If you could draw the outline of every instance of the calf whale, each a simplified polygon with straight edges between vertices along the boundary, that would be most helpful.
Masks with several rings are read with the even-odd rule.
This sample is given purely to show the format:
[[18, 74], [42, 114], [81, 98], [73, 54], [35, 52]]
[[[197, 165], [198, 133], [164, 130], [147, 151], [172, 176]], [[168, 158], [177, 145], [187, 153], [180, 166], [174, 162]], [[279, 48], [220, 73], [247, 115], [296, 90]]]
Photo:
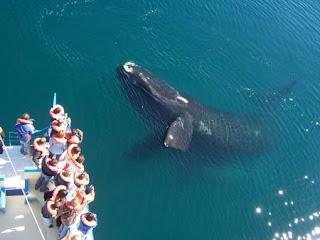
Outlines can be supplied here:
[[116, 68], [116, 72], [123, 90], [136, 111], [140, 113], [149, 126], [160, 132], [163, 144], [166, 147], [184, 151], [190, 151], [196, 147], [204, 144], [212, 150], [227, 153], [254, 152], [261, 151], [265, 145], [266, 141], [266, 136], [264, 132], [264, 128], [256, 121], [252, 121], [199, 103], [183, 93], [177, 90], [158, 78], [148, 71], [132, 62], [128, 62], [123, 65]]

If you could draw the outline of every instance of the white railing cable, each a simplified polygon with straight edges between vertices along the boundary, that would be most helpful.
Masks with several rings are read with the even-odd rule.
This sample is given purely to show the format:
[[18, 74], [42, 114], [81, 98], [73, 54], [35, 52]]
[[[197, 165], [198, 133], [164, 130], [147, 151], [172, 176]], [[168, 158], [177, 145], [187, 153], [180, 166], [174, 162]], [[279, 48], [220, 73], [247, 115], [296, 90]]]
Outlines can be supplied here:
[[[29, 208], [33, 218], [35, 222], [40, 234], [42, 239], [45, 240], [44, 234], [43, 234], [39, 224], [36, 218], [29, 201], [25, 192], [24, 188], [22, 187], [21, 189], [24, 196], [26, 202]], [[15, 168], [12, 161], [7, 149], [6, 145], [5, 145], [3, 140], [1, 136], [0, 135], [0, 140], [6, 153], [8, 159], [11, 165], [13, 170], [16, 177], [19, 177]]]

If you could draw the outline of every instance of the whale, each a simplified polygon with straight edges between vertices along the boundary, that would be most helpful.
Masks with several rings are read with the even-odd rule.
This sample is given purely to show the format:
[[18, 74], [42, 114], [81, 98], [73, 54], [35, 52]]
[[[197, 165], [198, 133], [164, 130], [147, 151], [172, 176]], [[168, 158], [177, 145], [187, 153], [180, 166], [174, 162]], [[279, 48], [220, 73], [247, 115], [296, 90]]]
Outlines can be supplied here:
[[115, 68], [117, 77], [121, 83], [121, 87], [134, 109], [142, 116], [147, 126], [157, 132], [157, 134], [164, 147], [173, 149], [184, 152], [193, 150], [204, 144], [209, 150], [225, 154], [234, 153], [255, 153], [264, 151], [268, 141], [268, 139], [265, 129], [261, 123], [254, 118], [250, 119], [209, 106], [200, 103], [184, 93], [179, 91], [147, 70], [133, 62], [127, 62]]

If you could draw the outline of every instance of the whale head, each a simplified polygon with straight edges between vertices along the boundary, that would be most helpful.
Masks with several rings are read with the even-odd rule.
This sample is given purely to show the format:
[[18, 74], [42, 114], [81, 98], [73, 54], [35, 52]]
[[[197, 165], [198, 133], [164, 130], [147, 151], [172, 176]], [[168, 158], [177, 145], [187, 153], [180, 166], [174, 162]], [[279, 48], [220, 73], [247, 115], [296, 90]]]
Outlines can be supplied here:
[[189, 102], [187, 98], [181, 95], [178, 91], [143, 68], [139, 66], [133, 62], [127, 62], [121, 66], [117, 67], [117, 73], [118, 77], [123, 84], [132, 91], [138, 92], [142, 92], [157, 101], [167, 104], [179, 106], [186, 106]]

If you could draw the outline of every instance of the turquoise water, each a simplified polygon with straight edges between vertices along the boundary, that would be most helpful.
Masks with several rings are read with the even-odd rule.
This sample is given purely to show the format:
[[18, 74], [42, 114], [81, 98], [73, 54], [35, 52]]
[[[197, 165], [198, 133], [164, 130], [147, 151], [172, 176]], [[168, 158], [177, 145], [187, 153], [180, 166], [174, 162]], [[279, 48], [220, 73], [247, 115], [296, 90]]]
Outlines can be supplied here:
[[[27, 110], [34, 118], [39, 129], [47, 124], [47, 110], [54, 91], [58, 93], [58, 101], [65, 106], [73, 121], [73, 126], [81, 128], [85, 131], [84, 152], [86, 156], [86, 167], [97, 190], [97, 199], [91, 208], [99, 215], [99, 225], [94, 232], [97, 239], [269, 239], [293, 235], [293, 239], [318, 232], [320, 204], [319, 149], [320, 118], [319, 109], [320, 4], [315, 1], [292, 2], [288, 1], [146, 1], [114, 1], [82, 0], [22, 1], [2, 0], [0, 4], [1, 125], [8, 129], [12, 128], [16, 117]], [[115, 74], [115, 67], [130, 59], [149, 69], [178, 89], [187, 93], [202, 103], [249, 117], [261, 112], [270, 132], [270, 147], [262, 154], [218, 161], [206, 153], [195, 155], [191, 158], [163, 148], [153, 152], [136, 152], [134, 157], [128, 153], [134, 145], [151, 131], [134, 110], [122, 92]], [[277, 107], [261, 100], [260, 96], [270, 95], [294, 79], [299, 82], [290, 94], [282, 98]], [[255, 212], [261, 208], [261, 215]]]

